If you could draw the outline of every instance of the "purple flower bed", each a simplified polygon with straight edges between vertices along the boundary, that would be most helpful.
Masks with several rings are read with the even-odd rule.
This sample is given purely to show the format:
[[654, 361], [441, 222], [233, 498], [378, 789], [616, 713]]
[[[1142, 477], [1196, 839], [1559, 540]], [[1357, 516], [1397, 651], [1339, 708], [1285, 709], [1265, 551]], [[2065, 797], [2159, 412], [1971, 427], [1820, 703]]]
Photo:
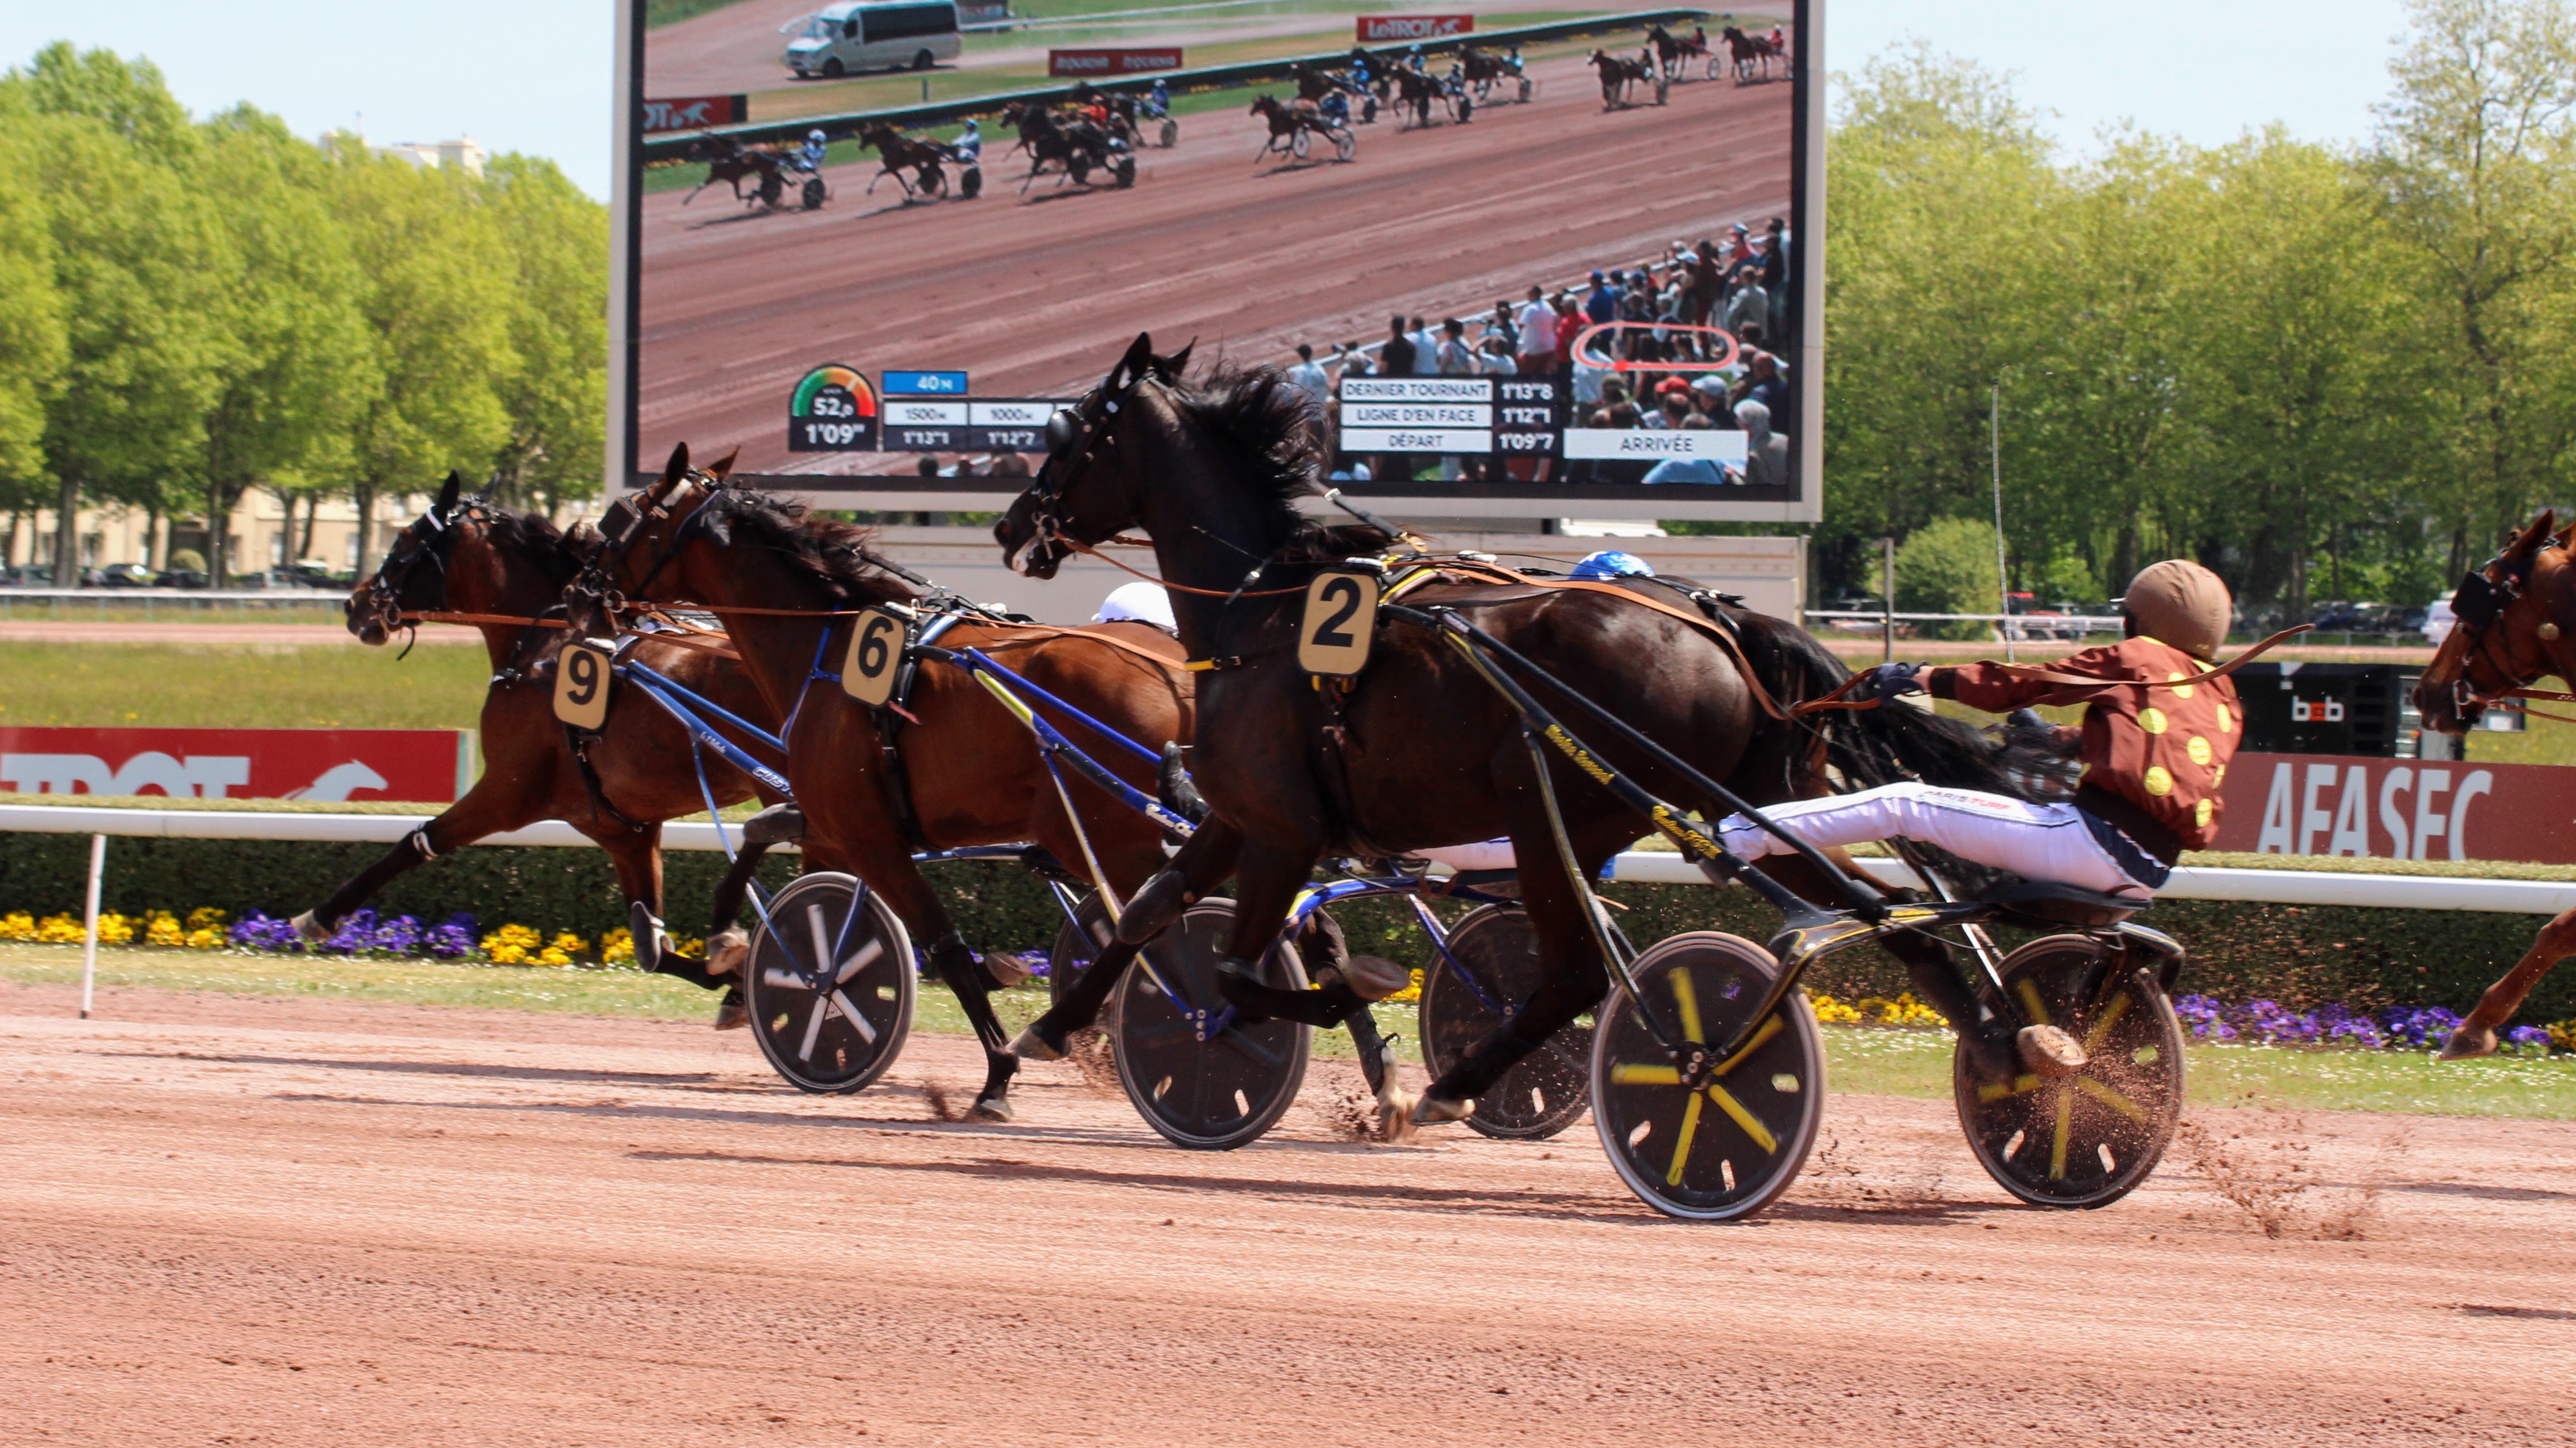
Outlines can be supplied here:
[[[2373, 1017], [2336, 1002], [2311, 1011], [2294, 1010], [2269, 999], [2254, 999], [2235, 1006], [2206, 995], [2191, 994], [2178, 997], [2172, 1003], [2185, 1032], [2195, 1040], [2361, 1048], [2438, 1049], [2461, 1023], [2461, 1016], [2443, 1007], [2389, 1007]], [[2547, 1052], [2551, 1042], [2547, 1030], [2524, 1025], [2504, 1033], [2503, 1043], [2514, 1048]]]
[[[344, 918], [334, 934], [313, 949], [321, 953], [345, 955], [366, 952], [402, 955], [426, 954], [440, 959], [458, 959], [480, 953], [475, 918], [462, 912], [435, 926], [426, 927], [416, 916], [403, 915], [384, 920], [372, 909], [361, 909]], [[234, 948], [275, 953], [302, 953], [309, 947], [290, 922], [254, 910], [229, 930], [229, 941]]]

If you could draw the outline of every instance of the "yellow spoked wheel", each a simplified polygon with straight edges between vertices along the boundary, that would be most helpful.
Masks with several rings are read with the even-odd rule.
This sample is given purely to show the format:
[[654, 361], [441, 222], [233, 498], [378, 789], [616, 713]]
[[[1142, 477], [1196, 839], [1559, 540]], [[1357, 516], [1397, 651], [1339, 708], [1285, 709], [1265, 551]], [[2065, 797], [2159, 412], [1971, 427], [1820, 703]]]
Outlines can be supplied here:
[[1998, 1184], [2025, 1203], [2060, 1208], [2096, 1208], [2116, 1201], [2147, 1179], [2166, 1148], [2180, 1117], [2184, 1090], [2184, 1036], [2171, 1006], [2147, 969], [2112, 967], [2085, 997], [2107, 948], [2086, 936], [2041, 938], [2012, 953], [2001, 969], [2004, 986], [2026, 1023], [2058, 1026], [2083, 1043], [2089, 1061], [2076, 1074], [2052, 1079], [2024, 1073], [2010, 1082], [1982, 1082], [1972, 1075], [1964, 1049], [1954, 1057], [1954, 1088], [1959, 1112], [1972, 1152]]
[[851, 1094], [873, 1083], [894, 1060], [907, 1036], [914, 1008], [917, 967], [906, 927], [873, 891], [854, 915], [860, 884], [849, 874], [819, 871], [800, 876], [772, 898], [744, 965], [746, 1003], [755, 1040], [776, 1073], [800, 1090], [821, 1094]]
[[[1615, 991], [1596, 1030], [1591, 1063], [1591, 1104], [1602, 1143], [1620, 1177], [1645, 1202], [1672, 1216], [1701, 1220], [1733, 1220], [1759, 1212], [1793, 1183], [1815, 1139], [1825, 1086], [1822, 1044], [1813, 1014], [1801, 993], [1794, 991], [1733, 1055], [1714, 1061], [1694, 1084], [1649, 1028], [1636, 999]], [[1763, 998], [1780, 968], [1766, 950], [1738, 936], [1692, 931], [1650, 947], [1630, 968], [1646, 1007], [1674, 1039], [1714, 1048], [1734, 1035]]]

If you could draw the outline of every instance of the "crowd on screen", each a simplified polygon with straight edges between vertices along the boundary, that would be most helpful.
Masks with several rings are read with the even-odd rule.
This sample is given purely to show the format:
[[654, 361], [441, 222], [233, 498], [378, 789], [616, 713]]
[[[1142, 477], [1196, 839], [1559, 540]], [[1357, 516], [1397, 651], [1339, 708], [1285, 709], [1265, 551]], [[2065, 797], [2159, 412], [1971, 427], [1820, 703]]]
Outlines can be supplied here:
[[[1366, 480], [1399, 468], [1447, 479], [1688, 482], [1740, 482], [1761, 486], [1786, 482], [1786, 422], [1792, 414], [1787, 352], [1794, 339], [1792, 239], [1783, 219], [1773, 217], [1762, 231], [1736, 223], [1721, 241], [1675, 242], [1665, 256], [1643, 266], [1594, 270], [1580, 287], [1530, 286], [1519, 304], [1499, 300], [1479, 318], [1393, 316], [1386, 336], [1373, 343], [1341, 342], [1319, 361], [1311, 344], [1300, 344], [1288, 377], [1313, 395], [1329, 419], [1336, 386], [1345, 377], [1544, 376], [1568, 380], [1570, 426], [1610, 429], [1707, 428], [1747, 432], [1747, 464], [1741, 473], [1707, 464], [1517, 461], [1497, 466], [1478, 459], [1357, 457], [1336, 454], [1335, 475]], [[1738, 354], [1726, 368], [1704, 365], [1722, 354], [1723, 343], [1692, 327], [1718, 327], [1734, 339]], [[1608, 322], [1630, 324], [1595, 336], [1579, 351], [1574, 344], [1589, 328]], [[1626, 369], [1586, 364], [1608, 359], [1630, 364]], [[1676, 363], [1669, 372], [1637, 364]]]

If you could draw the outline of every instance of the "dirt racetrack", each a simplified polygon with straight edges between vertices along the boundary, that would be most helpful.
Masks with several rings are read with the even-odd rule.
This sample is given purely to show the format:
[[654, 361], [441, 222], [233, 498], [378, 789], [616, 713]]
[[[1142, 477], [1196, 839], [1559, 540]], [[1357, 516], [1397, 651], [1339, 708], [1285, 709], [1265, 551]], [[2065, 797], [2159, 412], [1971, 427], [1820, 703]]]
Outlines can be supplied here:
[[[1253, 164], [1267, 128], [1244, 112], [1254, 91], [1220, 111], [1185, 116], [1176, 149], [1146, 148], [1133, 190], [1060, 188], [1051, 176], [1016, 194], [1027, 164], [997, 127], [986, 144], [984, 197], [904, 206], [893, 179], [862, 195], [876, 162], [830, 168], [836, 199], [816, 213], [743, 211], [720, 186], [682, 208], [683, 191], [645, 196], [639, 458], [658, 459], [678, 440], [714, 453], [742, 443], [745, 471], [783, 468], [789, 393], [808, 368], [839, 361], [873, 375], [887, 368], [967, 368], [978, 397], [1069, 396], [1096, 382], [1140, 329], [1170, 350], [1196, 336], [1201, 355], [1279, 362], [1296, 342], [1373, 341], [1394, 313], [1472, 317], [1540, 282], [1559, 285], [1743, 221], [1757, 225], [1789, 204], [1791, 86], [1698, 81], [1672, 87], [1670, 104], [1605, 112], [1594, 75], [1578, 57], [1535, 63], [1536, 100], [1479, 109], [1471, 123], [1399, 132], [1392, 109], [1362, 128], [1353, 163]], [[901, 454], [804, 454], [797, 470], [910, 471]]]
[[918, 1037], [885, 1085], [861, 1098], [803, 1098], [768, 1079], [745, 1041], [675, 1024], [319, 1001], [111, 992], [97, 1022], [72, 1021], [67, 988], [0, 986], [0, 1423], [10, 1444], [1177, 1444], [1756, 1444], [2576, 1442], [2576, 1124], [2209, 1112], [2198, 1117], [2242, 1162], [2301, 1156], [2335, 1206], [2267, 1239], [2180, 1160], [2131, 1200], [2100, 1213], [2048, 1214], [2012, 1207], [1973, 1169], [1946, 1110], [1927, 1102], [1839, 1097], [1809, 1176], [1758, 1225], [1698, 1227], [1655, 1218], [1618, 1189], [1586, 1127], [1544, 1146], [1449, 1138], [1420, 1149], [1355, 1145], [1330, 1120], [1347, 1067], [1318, 1068], [1304, 1103], [1269, 1141], [1229, 1156], [1176, 1153], [1065, 1067], [1033, 1067], [1014, 1127], [941, 1122], [928, 1087], [961, 1101], [976, 1069], [961, 1039]]

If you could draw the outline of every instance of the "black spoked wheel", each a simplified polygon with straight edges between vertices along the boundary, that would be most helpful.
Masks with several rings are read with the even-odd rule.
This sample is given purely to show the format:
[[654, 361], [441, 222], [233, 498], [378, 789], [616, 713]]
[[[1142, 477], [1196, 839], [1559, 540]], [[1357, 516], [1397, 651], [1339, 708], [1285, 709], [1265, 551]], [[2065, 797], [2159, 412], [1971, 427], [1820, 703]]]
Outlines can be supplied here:
[[1289, 150], [1294, 157], [1302, 160], [1309, 154], [1312, 132], [1301, 126], [1290, 133]]
[[1049, 951], [1048, 987], [1051, 1005], [1061, 1002], [1074, 983], [1089, 966], [1111, 936], [1112, 927], [1096, 893], [1083, 895], [1074, 910], [1081, 922], [1080, 929], [1070, 919], [1061, 927]]
[[2146, 969], [2112, 966], [2088, 999], [2085, 994], [2109, 948], [2085, 936], [2046, 937], [2016, 950], [2001, 967], [2006, 990], [2028, 1023], [2056, 1025], [2084, 1044], [2089, 1063], [2072, 1076], [2051, 1079], [2025, 1074], [2008, 1083], [1982, 1083], [1971, 1073], [1964, 1050], [1953, 1058], [1956, 1103], [1972, 1150], [1994, 1181], [2023, 1202], [2058, 1208], [2098, 1208], [2120, 1199], [2151, 1175], [2181, 1118], [2185, 1072], [2183, 1032], [2168, 1000]]
[[1065, 164], [1068, 176], [1074, 185], [1086, 185], [1092, 162], [1078, 153], [1067, 158]]
[[757, 195], [760, 203], [765, 207], [774, 208], [780, 206], [784, 193], [784, 180], [780, 175], [772, 174], [763, 177], [759, 184]]
[[1113, 165], [1113, 173], [1117, 187], [1122, 188], [1132, 187], [1135, 181], [1137, 172], [1136, 162], [1131, 156], [1121, 158]]
[[1331, 134], [1335, 145], [1337, 161], [1349, 162], [1356, 153], [1356, 135], [1347, 128], [1338, 128]]
[[827, 189], [825, 183], [818, 178], [810, 178], [803, 182], [800, 192], [801, 207], [808, 211], [820, 209], [827, 201]]
[[[1737, 1220], [1762, 1210], [1794, 1181], [1814, 1141], [1826, 1085], [1822, 1046], [1812, 1009], [1795, 990], [1732, 1057], [1718, 1061], [1701, 1087], [1685, 1090], [1680, 1069], [1639, 1014], [1639, 1003], [1622, 992], [1615, 993], [1596, 1034], [1591, 1060], [1593, 1110], [1601, 1141], [1621, 1179], [1646, 1202], [1671, 1216], [1702, 1220]], [[1647, 1007], [1673, 1040], [1716, 1045], [1733, 1036], [1765, 994], [1780, 967], [1765, 950], [1742, 938], [1716, 932], [1692, 932], [1666, 939], [1644, 953], [1631, 968]]]
[[980, 194], [982, 183], [982, 175], [979, 167], [968, 167], [961, 174], [958, 193], [961, 199], [974, 199]]
[[[1215, 975], [1233, 930], [1233, 902], [1211, 898], [1191, 907], [1142, 953], [1114, 994], [1115, 1014], [1111, 1028], [1119, 1079], [1131, 1101], [1155, 1131], [1181, 1148], [1229, 1151], [1259, 1138], [1288, 1109], [1301, 1084], [1311, 1048], [1311, 1027], [1277, 1020], [1248, 1026], [1230, 1024], [1204, 1040], [1207, 1027], [1228, 1012]], [[1265, 983], [1292, 990], [1306, 987], [1302, 963], [1284, 942], [1262, 960]]]
[[[1470, 912], [1450, 934], [1447, 958], [1436, 955], [1424, 975], [1418, 1012], [1425, 1067], [1437, 1080], [1473, 1046], [1493, 1031], [1539, 984], [1541, 969], [1534, 932], [1521, 907], [1487, 905]], [[1594, 1027], [1577, 1020], [1516, 1065], [1480, 1097], [1466, 1124], [1483, 1135], [1500, 1139], [1538, 1140], [1556, 1136], [1580, 1118], [1588, 1103], [1587, 1074]]]
[[771, 899], [765, 921], [755, 933], [743, 974], [750, 1025], [764, 1056], [783, 1079], [804, 1091], [826, 1094], [854, 1093], [873, 1083], [894, 1060], [908, 1033], [915, 1003], [916, 971], [909, 933], [892, 911], [871, 891], [854, 919], [852, 906], [862, 887], [854, 877], [833, 871], [803, 874]]
[[1180, 127], [1175, 119], [1166, 118], [1160, 123], [1159, 140], [1162, 148], [1169, 149], [1176, 146]]

